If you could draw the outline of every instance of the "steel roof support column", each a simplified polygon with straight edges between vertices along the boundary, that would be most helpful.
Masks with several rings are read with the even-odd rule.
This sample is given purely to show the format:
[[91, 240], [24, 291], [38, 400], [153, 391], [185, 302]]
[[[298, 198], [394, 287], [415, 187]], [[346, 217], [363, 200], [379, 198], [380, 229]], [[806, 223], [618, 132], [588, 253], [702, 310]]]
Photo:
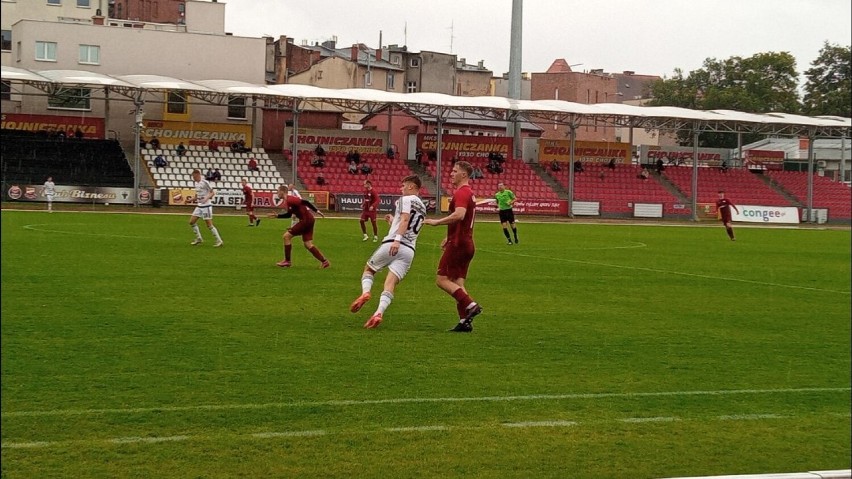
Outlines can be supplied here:
[[693, 221], [698, 221], [697, 201], [698, 197], [698, 159], [699, 155], [698, 151], [699, 131], [698, 123], [696, 122], [693, 128], [693, 156], [692, 154], [693, 171], [691, 189], [692, 200], [691, 203]]

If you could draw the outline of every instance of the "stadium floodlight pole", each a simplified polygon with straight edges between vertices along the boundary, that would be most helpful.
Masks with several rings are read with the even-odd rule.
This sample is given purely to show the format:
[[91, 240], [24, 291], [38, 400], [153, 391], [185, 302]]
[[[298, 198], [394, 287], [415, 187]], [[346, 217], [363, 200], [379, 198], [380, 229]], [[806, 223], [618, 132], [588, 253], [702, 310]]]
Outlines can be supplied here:
[[840, 145], [841, 153], [839, 167], [839, 178], [841, 182], [845, 182], [845, 171], [846, 149], [845, 145], [846, 141], [846, 137], [841, 135], [841, 140]]
[[299, 115], [300, 111], [295, 104], [292, 110], [292, 136], [293, 140], [291, 145], [292, 151], [291, 160], [292, 158], [292, 183], [295, 185], [297, 181], [298, 159], [298, 131]]
[[569, 169], [568, 202], [568, 214], [569, 218], [574, 218], [573, 209], [574, 185], [574, 170], [575, 154], [576, 132], [576, 127], [573, 121], [569, 124], [570, 140], [569, 163]]
[[[510, 99], [519, 100], [521, 96], [522, 45], [522, 22], [523, 0], [512, 0], [512, 10], [510, 44], [509, 73], [508, 84], [508, 95]], [[518, 120], [517, 116], [514, 116], [511, 122], [507, 124], [507, 129], [511, 131], [511, 135], [513, 139], [513, 158], [522, 158], [521, 131], [521, 124]]]
[[696, 120], [693, 127], [693, 153], [692, 157], [693, 169], [691, 189], [692, 199], [691, 204], [693, 221], [698, 221], [697, 203], [698, 191], [698, 157], [699, 129], [699, 125]]
[[442, 190], [441, 183], [443, 178], [442, 171], [442, 139], [443, 119], [444, 109], [439, 107], [437, 111], [437, 118], [436, 127], [437, 131], [436, 146], [436, 176], [437, 174], [436, 183], [436, 213], [441, 213], [441, 206]]
[[807, 191], [807, 211], [806, 222], [814, 222], [815, 220], [813, 212], [813, 186], [814, 164], [814, 130], [810, 128], [808, 135], [808, 168]]
[[142, 100], [142, 92], [140, 91], [134, 99], [135, 112], [134, 113], [134, 130], [135, 134], [134, 149], [135, 164], [134, 171], [134, 206], [139, 208], [140, 169], [140, 154], [141, 156], [140, 145], [141, 133], [143, 126], [143, 116], [142, 107], [144, 103]]
[[[743, 155], [742, 146], [743, 148], [742, 139], [742, 132], [738, 132], [737, 135], [737, 143], [738, 141], [737, 151], [739, 166], [742, 166], [742, 153]], [[735, 165], [730, 165], [733, 166]]]

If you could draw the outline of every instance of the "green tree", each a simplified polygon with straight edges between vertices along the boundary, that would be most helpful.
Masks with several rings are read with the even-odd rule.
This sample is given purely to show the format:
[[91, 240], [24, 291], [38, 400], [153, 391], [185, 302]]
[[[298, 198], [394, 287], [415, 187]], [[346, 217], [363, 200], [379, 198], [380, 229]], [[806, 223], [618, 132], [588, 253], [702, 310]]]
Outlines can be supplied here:
[[[660, 80], [651, 85], [652, 100], [649, 104], [659, 106], [674, 106], [702, 110], [726, 109], [754, 113], [778, 112], [795, 113], [800, 111], [799, 97], [797, 92], [798, 78], [795, 59], [787, 52], [766, 52], [744, 58], [736, 56], [725, 60], [709, 58], [705, 60], [703, 67], [684, 77], [681, 70], [676, 69], [673, 78]], [[737, 145], [737, 135], [728, 133], [701, 133], [698, 146], [732, 148]], [[684, 145], [692, 144], [692, 132], [678, 132], [679, 141]], [[745, 135], [744, 142], [756, 141], [760, 136]]]
[[811, 68], [803, 73], [807, 79], [804, 88], [803, 110], [810, 115], [831, 115], [852, 118], [852, 47], [848, 46], [843, 47], [825, 42], [816, 59], [811, 64]]

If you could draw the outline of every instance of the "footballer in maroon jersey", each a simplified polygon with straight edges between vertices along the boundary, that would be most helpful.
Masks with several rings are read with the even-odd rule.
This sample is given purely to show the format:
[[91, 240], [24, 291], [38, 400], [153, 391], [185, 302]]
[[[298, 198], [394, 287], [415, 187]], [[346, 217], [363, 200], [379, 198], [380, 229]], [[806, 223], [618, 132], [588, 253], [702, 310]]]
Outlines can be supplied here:
[[281, 185], [277, 191], [277, 196], [285, 201], [284, 205], [288, 210], [283, 214], [270, 213], [269, 217], [286, 218], [296, 217], [300, 220], [291, 226], [283, 235], [284, 253], [284, 259], [276, 264], [281, 267], [291, 267], [291, 260], [292, 238], [296, 236], [302, 236], [305, 248], [321, 263], [320, 268], [329, 268], [330, 263], [313, 243], [313, 234], [315, 219], [313, 213], [317, 213], [320, 217], [324, 217], [323, 213], [316, 208], [310, 201], [294, 196], [288, 195], [288, 189], [286, 185]]
[[717, 214], [724, 226], [730, 239], [735, 242], [735, 237], [732, 225], [732, 220], [731, 207], [739, 213], [739, 211], [732, 201], [726, 198], [724, 191], [718, 191], [719, 198], [716, 202]]
[[368, 241], [368, 236], [365, 223], [368, 219], [371, 223], [373, 232], [373, 241], [378, 242], [377, 229], [377, 211], [380, 201], [379, 196], [373, 188], [371, 182], [368, 180], [364, 182], [364, 195], [362, 205], [362, 211], [360, 219], [360, 225], [363, 235], [363, 241]]
[[459, 323], [450, 331], [459, 332], [472, 332], [472, 319], [482, 312], [482, 307], [471, 298], [464, 287], [469, 266], [475, 252], [473, 233], [475, 217], [475, 197], [469, 184], [469, 178], [473, 171], [472, 165], [465, 161], [459, 161], [452, 167], [451, 178], [455, 190], [449, 205], [450, 215], [440, 219], [427, 219], [424, 223], [433, 226], [448, 225], [447, 236], [442, 242], [443, 253], [439, 263], [436, 280], [436, 285], [456, 300]]
[[247, 178], [242, 178], [241, 181], [242, 189], [244, 196], [244, 201], [247, 215], [249, 216], [249, 226], [259, 226], [261, 220], [256, 217], [254, 210], [254, 195], [252, 187], [249, 184]]

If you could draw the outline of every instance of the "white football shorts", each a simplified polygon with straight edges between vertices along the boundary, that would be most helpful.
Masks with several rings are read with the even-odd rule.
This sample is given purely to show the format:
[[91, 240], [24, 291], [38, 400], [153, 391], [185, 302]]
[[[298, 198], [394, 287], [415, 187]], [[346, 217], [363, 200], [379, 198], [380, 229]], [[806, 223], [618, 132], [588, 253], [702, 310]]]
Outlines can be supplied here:
[[378, 272], [386, 267], [392, 272], [401, 280], [403, 279], [408, 272], [413, 262], [415, 251], [401, 244], [395, 257], [390, 255], [390, 248], [393, 243], [389, 242], [381, 245], [373, 254], [367, 262], [368, 267], [374, 271]]
[[198, 217], [204, 220], [211, 220], [213, 216], [212, 205], [211, 206], [197, 207], [193, 210], [192, 216]]

